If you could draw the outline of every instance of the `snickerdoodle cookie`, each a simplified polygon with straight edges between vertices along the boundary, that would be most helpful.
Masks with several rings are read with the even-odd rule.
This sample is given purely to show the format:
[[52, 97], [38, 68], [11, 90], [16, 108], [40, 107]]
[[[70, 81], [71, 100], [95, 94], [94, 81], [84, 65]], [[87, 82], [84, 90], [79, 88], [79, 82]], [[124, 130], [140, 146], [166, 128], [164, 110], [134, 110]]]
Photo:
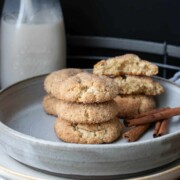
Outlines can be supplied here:
[[102, 60], [96, 64], [94, 66], [93, 73], [97, 75], [98, 75], [117, 76], [125, 74], [134, 75], [142, 75], [149, 76], [156, 75], [158, 72], [158, 67], [155, 65], [145, 60], [141, 60], [137, 55], [133, 54], [126, 54], [124, 55], [115, 57], [107, 59], [108, 60]]
[[115, 117], [118, 113], [118, 107], [115, 101], [114, 100], [110, 100], [112, 101], [109, 101], [101, 103], [86, 104], [80, 103], [70, 103], [62, 101], [60, 102], [62, 103], [57, 103], [56, 111], [58, 115], [58, 117], [60, 117], [68, 121], [75, 123], [82, 123], [93, 124], [98, 123], [105, 122]]
[[122, 96], [118, 96], [113, 100], [115, 100], [118, 106], [119, 111], [119, 115], [117, 116], [124, 118], [129, 117], [149, 111], [155, 108], [156, 108], [156, 102], [153, 96], [137, 95], [120, 95]]
[[111, 100], [119, 93], [118, 86], [113, 80], [107, 77], [103, 76], [98, 76], [85, 72], [81, 72], [83, 73], [78, 73], [77, 75], [70, 77], [62, 82], [60, 83], [55, 83], [54, 86], [50, 88], [50, 91], [52, 95], [58, 99], [59, 99], [70, 102], [94, 103], [98, 103], [107, 101]]
[[126, 75], [122, 75], [124, 76], [120, 76], [113, 78], [116, 83], [118, 84], [119, 88], [119, 94], [137, 94], [152, 95], [156, 95], [160, 94], [164, 92], [164, 88], [158, 82], [154, 81], [149, 77], [145, 76], [140, 76]]
[[47, 92], [47, 93], [51, 93], [51, 89], [55, 88], [54, 87], [54, 83], [56, 85], [60, 83], [68, 78], [77, 74], [81, 72], [83, 72], [83, 70], [74, 68], [66, 68], [68, 69], [64, 69], [56, 71], [55, 71], [49, 74], [45, 79], [44, 83], [44, 87]]
[[118, 138], [120, 137], [122, 129], [122, 125], [120, 122], [118, 118], [113, 118], [115, 119], [103, 123], [95, 124], [79, 124], [71, 123], [67, 121], [60, 118], [58, 118], [55, 123], [54, 127], [57, 137], [66, 142], [73, 143], [89, 144], [93, 144], [110, 143], [114, 141]]
[[45, 111], [49, 114], [54, 115], [71, 122], [76, 123], [84, 123], [91, 124], [105, 122], [115, 117], [118, 113], [118, 107], [115, 101], [113, 100], [101, 103], [86, 104], [80, 103], [75, 103], [67, 102], [60, 100], [57, 99], [50, 95], [46, 95], [43, 100], [43, 107]]

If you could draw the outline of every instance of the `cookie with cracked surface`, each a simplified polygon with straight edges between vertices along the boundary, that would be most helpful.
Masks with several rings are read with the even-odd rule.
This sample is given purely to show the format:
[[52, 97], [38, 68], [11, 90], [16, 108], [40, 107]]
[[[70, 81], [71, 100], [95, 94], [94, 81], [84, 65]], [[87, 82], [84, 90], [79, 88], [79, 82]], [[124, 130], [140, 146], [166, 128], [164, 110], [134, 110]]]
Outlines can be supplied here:
[[86, 104], [82, 103], [74, 103], [62, 101], [59, 101], [59, 103], [57, 103], [56, 110], [59, 118], [60, 116], [63, 120], [64, 119], [73, 123], [80, 123], [93, 124], [98, 123], [105, 122], [115, 117], [118, 113], [118, 107], [115, 101], [114, 100], [110, 100], [112, 101], [109, 101], [101, 103], [95, 103], [89, 104], [91, 103]]
[[92, 103], [98, 103], [107, 101], [111, 100], [119, 93], [117, 84], [111, 79], [107, 77], [103, 76], [98, 76], [85, 72], [81, 72], [83, 73], [79, 73], [76, 75], [71, 77], [58, 84], [57, 82], [56, 84], [51, 90], [52, 95], [58, 99], [59, 99], [70, 102]]
[[158, 95], [163, 93], [164, 92], [164, 88], [161, 85], [161, 84], [153, 80], [149, 77], [145, 76], [140, 76], [126, 75], [122, 75], [124, 76], [120, 76], [113, 78], [116, 83], [118, 84], [119, 88], [119, 94], [136, 94], [153, 95]]
[[47, 94], [43, 99], [42, 104], [44, 111], [48, 114], [55, 116], [57, 116], [57, 114], [56, 107], [59, 102], [59, 100], [50, 95]]
[[120, 95], [122, 96], [118, 96], [114, 99], [118, 106], [119, 112], [118, 116], [122, 118], [126, 118], [143, 113], [151, 110], [156, 108], [156, 102], [154, 96], [136, 95]]
[[54, 127], [55, 132], [58, 138], [66, 142], [72, 143], [89, 144], [95, 144], [110, 143], [116, 140], [120, 137], [122, 130], [123, 127], [118, 118], [114, 118], [114, 119], [103, 123], [95, 124], [81, 124], [71, 123], [67, 121], [60, 118], [57, 118]]
[[118, 107], [115, 101], [113, 100], [101, 103], [86, 104], [80, 103], [75, 103], [67, 102], [60, 100], [57, 99], [50, 95], [46, 95], [43, 100], [43, 107], [45, 111], [46, 112], [51, 115], [57, 116], [73, 123], [82, 123], [93, 124], [98, 123], [105, 122], [111, 119], [117, 115], [118, 113]]
[[47, 76], [45, 79], [44, 83], [44, 87], [47, 93], [51, 93], [51, 89], [53, 89], [54, 85], [56, 85], [62, 82], [68, 78], [77, 74], [83, 72], [83, 70], [74, 68], [65, 68], [67, 69], [63, 69], [56, 71], [53, 72], [48, 75]]
[[133, 54], [126, 54], [124, 55], [115, 57], [104, 60], [99, 61], [98, 63], [94, 65], [93, 73], [97, 75], [98, 75], [117, 76], [126, 74], [133, 75], [141, 75], [150, 76], [158, 74], [158, 67], [155, 65], [145, 60], [141, 60], [137, 55]]

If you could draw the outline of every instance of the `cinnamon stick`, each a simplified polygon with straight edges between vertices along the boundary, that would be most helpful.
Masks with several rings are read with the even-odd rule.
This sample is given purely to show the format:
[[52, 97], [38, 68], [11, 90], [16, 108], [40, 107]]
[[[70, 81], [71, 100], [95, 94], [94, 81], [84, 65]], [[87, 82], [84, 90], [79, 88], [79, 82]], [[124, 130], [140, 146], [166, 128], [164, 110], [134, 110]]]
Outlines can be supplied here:
[[150, 124], [146, 124], [144, 125], [140, 125], [133, 128], [129, 130], [122, 134], [124, 135], [122, 135], [126, 140], [127, 138], [128, 142], [133, 142], [137, 140], [145, 133], [148, 128], [149, 128]]
[[[131, 119], [141, 118], [142, 117], [153, 114], [164, 111], [165, 110], [170, 108], [168, 107], [164, 108], [154, 109], [152, 110], [147, 112], [132, 116]], [[123, 122], [125, 126], [128, 126], [128, 120], [130, 120], [129, 117], [128, 119], [124, 119], [124, 122]]]
[[154, 138], [158, 136], [157, 135], [159, 131], [162, 121], [157, 121], [159, 122], [156, 122], [154, 130], [153, 135]]
[[169, 119], [164, 119], [161, 123], [161, 125], [159, 130], [157, 134], [157, 137], [167, 134], [169, 122]]
[[129, 120], [126, 121], [128, 127], [129, 125], [129, 127], [133, 126], [146, 124], [159, 121], [159, 120], [168, 119], [166, 118], [171, 118], [173, 116], [180, 115], [180, 107], [175, 107], [177, 108], [172, 108], [166, 109], [160, 112], [158, 112], [154, 114], [152, 114], [142, 117]]
[[164, 111], [164, 110], [169, 109], [169, 107], [165, 107], [165, 108], [154, 109], [150, 111], [145, 112], [134, 116], [130, 118], [132, 118], [133, 119], [143, 117], [148, 115], [153, 114]]

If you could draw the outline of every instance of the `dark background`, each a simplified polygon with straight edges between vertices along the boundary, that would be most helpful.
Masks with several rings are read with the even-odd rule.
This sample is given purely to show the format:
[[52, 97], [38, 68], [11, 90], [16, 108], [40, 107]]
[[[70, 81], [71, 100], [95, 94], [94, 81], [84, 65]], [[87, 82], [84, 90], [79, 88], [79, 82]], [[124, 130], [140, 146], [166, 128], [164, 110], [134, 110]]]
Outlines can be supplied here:
[[64, 17], [66, 28], [67, 33], [77, 35], [86, 35], [105, 36], [127, 38], [161, 42], [165, 41], [172, 44], [180, 45], [180, 0], [61, 0], [62, 9], [64, 14]]

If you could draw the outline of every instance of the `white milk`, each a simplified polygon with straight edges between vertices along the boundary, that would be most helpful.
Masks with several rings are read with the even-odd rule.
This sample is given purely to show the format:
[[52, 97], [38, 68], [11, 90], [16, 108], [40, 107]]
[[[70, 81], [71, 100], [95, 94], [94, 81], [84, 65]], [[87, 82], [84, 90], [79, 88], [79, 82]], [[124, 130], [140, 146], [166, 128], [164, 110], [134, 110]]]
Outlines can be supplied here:
[[24, 79], [38, 75], [44, 74], [61, 68], [65, 67], [65, 56], [66, 52], [65, 43], [65, 38], [63, 18], [55, 22], [42, 24], [22, 24], [18, 27], [15, 23], [9, 21], [5, 21], [3, 17], [2, 19], [1, 26], [2, 30], [1, 35], [1, 84], [2, 88], [6, 87], [9, 85]]

